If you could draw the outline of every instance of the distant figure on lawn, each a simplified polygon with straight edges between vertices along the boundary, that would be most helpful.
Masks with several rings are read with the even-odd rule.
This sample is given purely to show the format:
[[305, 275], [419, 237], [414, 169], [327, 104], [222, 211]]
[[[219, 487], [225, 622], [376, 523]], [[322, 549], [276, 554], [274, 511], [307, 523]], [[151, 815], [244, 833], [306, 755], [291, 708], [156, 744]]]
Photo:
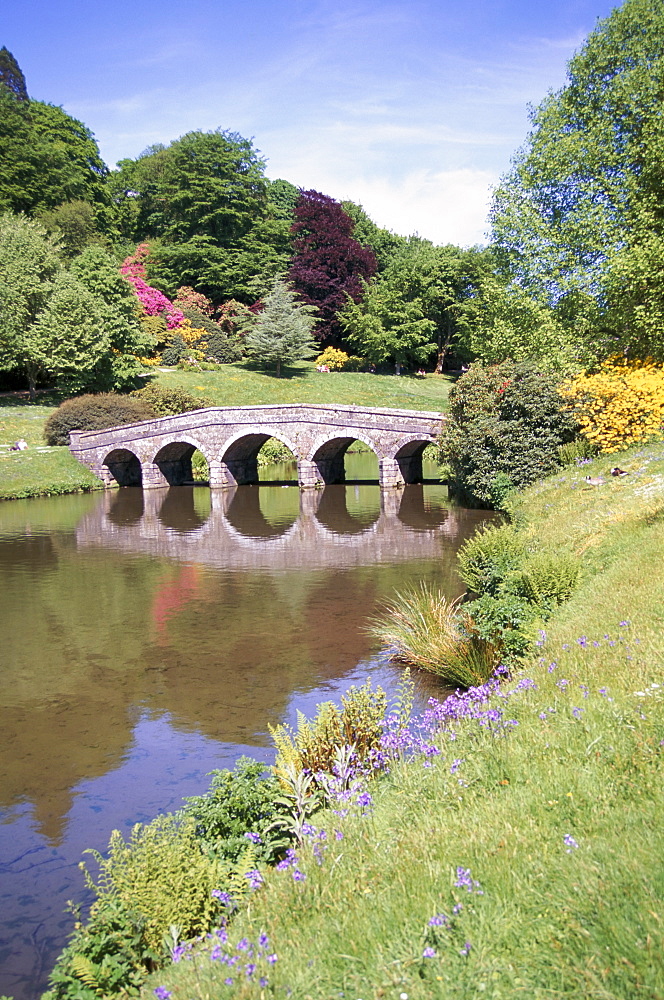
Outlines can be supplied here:
[[27, 442], [23, 439], [19, 439], [10, 447], [10, 451], [20, 451], [27, 450], [28, 446]]

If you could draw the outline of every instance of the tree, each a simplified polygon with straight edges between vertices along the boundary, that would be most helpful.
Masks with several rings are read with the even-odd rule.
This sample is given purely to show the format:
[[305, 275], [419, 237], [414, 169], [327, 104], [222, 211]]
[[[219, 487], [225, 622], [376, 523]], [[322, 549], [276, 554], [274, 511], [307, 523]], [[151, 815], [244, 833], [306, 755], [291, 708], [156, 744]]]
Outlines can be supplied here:
[[[56, 247], [53, 241], [39, 224], [26, 218], [7, 213], [0, 216], [0, 367], [5, 370], [20, 368], [26, 369], [28, 354], [26, 345], [37, 318], [45, 307], [53, 291], [55, 279], [62, 267]], [[36, 373], [30, 382], [30, 393], [34, 396]]]
[[265, 215], [267, 182], [264, 177], [264, 162], [250, 141], [235, 133], [219, 129], [210, 132], [192, 131], [167, 146], [151, 147], [135, 161], [123, 160], [113, 184], [115, 205], [120, 211], [124, 202], [129, 199], [137, 206], [134, 214], [137, 238], [159, 237], [166, 243], [181, 243], [202, 237], [218, 247], [232, 246], [250, 230], [256, 219]]
[[282, 279], [275, 279], [272, 289], [264, 299], [262, 311], [255, 317], [245, 338], [245, 347], [248, 354], [266, 365], [276, 364], [276, 375], [280, 375], [282, 363], [312, 358], [317, 352], [318, 346], [311, 335], [315, 320], [312, 315], [314, 308], [299, 301], [296, 293]]
[[344, 211], [354, 222], [353, 237], [363, 246], [372, 250], [376, 258], [377, 270], [382, 272], [392, 259], [409, 241], [405, 238], [378, 226], [374, 223], [361, 206], [351, 201], [342, 201], [341, 205]]
[[354, 223], [336, 200], [310, 189], [301, 193], [295, 208], [295, 222], [293, 226], [295, 255], [288, 274], [294, 288], [308, 304], [315, 307], [319, 320], [314, 334], [323, 342], [339, 343], [342, 339], [342, 328], [337, 316], [345, 305], [348, 297], [357, 303], [363, 294], [363, 281], [368, 281], [376, 271], [376, 259], [372, 250], [362, 246], [352, 236]]
[[96, 366], [109, 352], [109, 341], [104, 325], [104, 315], [99, 301], [69, 273], [63, 270], [58, 273], [55, 279], [52, 293], [45, 307], [38, 315], [33, 325], [26, 330], [21, 340], [22, 362], [26, 371], [32, 396], [38, 377], [46, 375], [55, 376], [64, 381], [70, 391], [79, 391], [89, 386], [92, 373]]
[[424, 240], [405, 241], [386, 266], [365, 288], [365, 294], [359, 302], [349, 301], [340, 318], [349, 342], [364, 358], [378, 365], [390, 359], [400, 366], [426, 362], [437, 350], [437, 370], [441, 371], [448, 351], [459, 343], [464, 302], [476, 293], [480, 276], [488, 265], [484, 254], [477, 250], [462, 250], [454, 246], [436, 247]]
[[[632, 347], [643, 349], [643, 329], [632, 342], [632, 330], [616, 324], [616, 314], [605, 313], [613, 260], [636, 250], [632, 260], [642, 277], [631, 286], [633, 311], [659, 294], [657, 274], [647, 276], [637, 258], [644, 259], [641, 248], [664, 235], [664, 121], [661, 110], [664, 93], [664, 8], [659, 0], [628, 0], [601, 22], [569, 65], [567, 86], [546, 98], [532, 114], [532, 131], [495, 196], [492, 212], [493, 242], [502, 268], [538, 300], [549, 304], [580, 337], [586, 335], [599, 354]], [[589, 299], [600, 314], [601, 335], [587, 323]], [[647, 347], [662, 350], [661, 329], [658, 340], [649, 336]]]
[[28, 97], [24, 75], [13, 56], [5, 46], [0, 51], [0, 86], [5, 88], [11, 92], [18, 101], [28, 101]]
[[94, 208], [89, 202], [77, 200], [66, 202], [40, 214], [39, 220], [49, 232], [54, 234], [60, 241], [63, 251], [68, 256], [74, 256], [82, 251], [84, 247], [98, 239], [98, 234]]

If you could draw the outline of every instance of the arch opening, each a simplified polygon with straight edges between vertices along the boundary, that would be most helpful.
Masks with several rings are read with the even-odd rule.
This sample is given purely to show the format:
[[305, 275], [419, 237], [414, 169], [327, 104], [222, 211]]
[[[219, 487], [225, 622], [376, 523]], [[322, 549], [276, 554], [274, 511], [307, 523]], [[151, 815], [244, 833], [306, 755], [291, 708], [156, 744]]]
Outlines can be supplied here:
[[421, 483], [423, 478], [423, 469], [422, 456], [425, 449], [430, 442], [427, 440], [414, 440], [402, 446], [395, 456], [403, 480], [405, 484]]
[[347, 456], [351, 451], [351, 478], [358, 480], [378, 481], [378, 458], [375, 452], [365, 441], [352, 437], [344, 437], [331, 439], [322, 444], [312, 456], [312, 460], [316, 465], [319, 477], [325, 485], [345, 483], [347, 478], [348, 461]]
[[105, 458], [102, 464], [103, 469], [107, 470], [119, 486], [142, 486], [142, 471], [140, 461], [136, 455], [127, 449], [113, 449]]
[[259, 480], [258, 471], [258, 454], [272, 435], [264, 433], [247, 434], [233, 442], [222, 456], [221, 460], [226, 466], [228, 476], [236, 485], [248, 485], [257, 484]]
[[289, 481], [297, 482], [297, 459], [291, 448], [277, 437], [272, 436], [260, 447], [257, 456], [258, 473], [260, 481], [276, 481], [280, 482]]
[[192, 467], [192, 457], [197, 450], [191, 443], [174, 441], [164, 446], [156, 454], [153, 461], [169, 486], [190, 485], [194, 482], [194, 475]]

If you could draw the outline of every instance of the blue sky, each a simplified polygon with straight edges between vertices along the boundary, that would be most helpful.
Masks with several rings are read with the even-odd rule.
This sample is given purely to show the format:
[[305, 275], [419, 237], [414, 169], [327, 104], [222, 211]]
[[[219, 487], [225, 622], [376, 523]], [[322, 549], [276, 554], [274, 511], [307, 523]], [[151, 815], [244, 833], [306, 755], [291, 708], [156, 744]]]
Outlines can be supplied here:
[[226, 128], [251, 138], [267, 160], [267, 176], [361, 203], [377, 223], [402, 234], [416, 232], [439, 243], [471, 244], [484, 241], [490, 192], [528, 131], [527, 108], [564, 83], [566, 62], [597, 23], [617, 5], [607, 0], [413, 0], [409, 3], [386, 0], [200, 0], [144, 0], [104, 2], [8, 0], [0, 17], [0, 43], [14, 53], [25, 75], [31, 97], [61, 105], [95, 132], [103, 158], [112, 166], [122, 157], [136, 157], [148, 144], [167, 142], [192, 129]]

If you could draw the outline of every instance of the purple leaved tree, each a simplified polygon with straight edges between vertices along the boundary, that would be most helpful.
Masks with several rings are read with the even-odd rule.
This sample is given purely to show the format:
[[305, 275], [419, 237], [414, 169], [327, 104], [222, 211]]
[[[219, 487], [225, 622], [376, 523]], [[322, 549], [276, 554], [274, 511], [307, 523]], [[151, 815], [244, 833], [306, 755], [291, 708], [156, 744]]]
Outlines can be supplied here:
[[319, 320], [313, 331], [314, 336], [327, 345], [342, 346], [343, 334], [337, 319], [338, 312], [346, 305], [348, 295], [357, 303], [363, 294], [363, 281], [368, 281], [376, 271], [376, 259], [372, 250], [362, 245], [351, 236], [355, 223], [344, 211], [339, 202], [314, 190], [301, 192], [294, 211], [295, 221], [292, 226], [295, 254], [288, 276], [289, 281], [302, 300], [316, 308]]

